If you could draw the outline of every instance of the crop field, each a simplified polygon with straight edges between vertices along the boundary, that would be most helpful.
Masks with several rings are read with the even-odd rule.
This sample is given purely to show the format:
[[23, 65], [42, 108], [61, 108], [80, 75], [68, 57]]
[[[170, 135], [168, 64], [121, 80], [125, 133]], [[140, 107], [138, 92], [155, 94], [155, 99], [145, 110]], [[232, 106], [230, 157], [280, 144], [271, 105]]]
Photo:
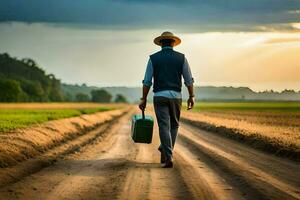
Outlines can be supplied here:
[[299, 153], [300, 149], [300, 102], [277, 102], [263, 103], [259, 102], [247, 103], [200, 103], [202, 102], [196, 104], [193, 112], [183, 112], [182, 118], [202, 125], [211, 130], [215, 129], [217, 132], [225, 134], [230, 132], [230, 136], [233, 137], [235, 133], [237, 138], [251, 138], [251, 140], [260, 141], [262, 142], [261, 146], [268, 149], [268, 144], [272, 144], [273, 151], [291, 152], [295, 152]]
[[26, 103], [16, 104], [10, 103], [8, 104], [0, 104], [0, 132], [4, 132], [12, 130], [18, 128], [22, 128], [32, 124], [42, 123], [47, 121], [52, 120], [77, 116], [84, 114], [89, 114], [111, 110], [116, 109], [122, 105], [110, 104], [84, 103]]
[[200, 103], [195, 104], [194, 111], [219, 111], [217, 112], [224, 111], [250, 111], [271, 112], [300, 112], [300, 102], [200, 102]]

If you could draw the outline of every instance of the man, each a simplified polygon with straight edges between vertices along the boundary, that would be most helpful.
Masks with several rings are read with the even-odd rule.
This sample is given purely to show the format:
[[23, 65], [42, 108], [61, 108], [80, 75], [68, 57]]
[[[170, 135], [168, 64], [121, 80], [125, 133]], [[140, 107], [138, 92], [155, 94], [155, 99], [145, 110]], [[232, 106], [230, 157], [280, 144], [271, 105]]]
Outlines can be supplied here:
[[178, 45], [181, 43], [181, 39], [169, 32], [164, 32], [158, 37], [154, 39], [154, 43], [162, 47], [162, 50], [150, 56], [143, 82], [143, 95], [139, 107], [142, 111], [146, 108], [147, 96], [152, 84], [152, 77], [154, 82], [153, 87], [154, 97], [153, 102], [159, 129], [159, 134], [161, 143], [158, 149], [161, 153], [161, 163], [163, 163], [165, 168], [173, 168], [173, 163], [172, 154], [177, 135], [178, 130], [182, 99], [181, 89], [182, 83], [182, 77], [184, 78], [184, 82], [188, 89], [189, 97], [187, 102], [188, 110], [193, 108], [194, 104], [193, 80], [188, 62], [184, 55], [173, 50], [173, 47]]

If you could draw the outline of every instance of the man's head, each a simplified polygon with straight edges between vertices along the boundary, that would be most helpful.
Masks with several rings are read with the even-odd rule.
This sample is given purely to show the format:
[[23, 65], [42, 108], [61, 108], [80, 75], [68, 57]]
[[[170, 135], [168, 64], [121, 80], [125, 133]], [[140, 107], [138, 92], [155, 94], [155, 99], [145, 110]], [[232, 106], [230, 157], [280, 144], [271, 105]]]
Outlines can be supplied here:
[[175, 40], [171, 39], [162, 39], [160, 42], [162, 47], [170, 46], [173, 47], [175, 42]]
[[181, 43], [181, 39], [173, 34], [173, 33], [167, 31], [165, 32], [164, 32], [159, 36], [154, 39], [154, 43], [157, 45], [164, 47], [165, 46], [173, 46], [171, 47], [179, 45]]

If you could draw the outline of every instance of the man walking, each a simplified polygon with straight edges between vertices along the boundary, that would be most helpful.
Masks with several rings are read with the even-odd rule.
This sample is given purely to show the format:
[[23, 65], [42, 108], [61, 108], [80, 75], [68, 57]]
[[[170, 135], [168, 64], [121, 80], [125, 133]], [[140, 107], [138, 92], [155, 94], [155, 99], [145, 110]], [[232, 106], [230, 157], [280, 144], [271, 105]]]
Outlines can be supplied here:
[[178, 130], [182, 99], [181, 89], [182, 85], [182, 76], [184, 79], [184, 84], [187, 86], [189, 94], [189, 98], [187, 102], [188, 110], [193, 108], [194, 104], [193, 80], [188, 62], [184, 55], [173, 50], [173, 47], [179, 45], [181, 42], [180, 38], [174, 35], [170, 32], [164, 32], [158, 37], [154, 39], [154, 43], [162, 47], [162, 50], [150, 56], [143, 82], [143, 95], [139, 107], [143, 111], [146, 107], [148, 93], [152, 84], [152, 77], [153, 79], [153, 84], [154, 100], [153, 98], [154, 107], [159, 128], [159, 134], [161, 143], [158, 149], [161, 153], [161, 163], [163, 163], [165, 168], [173, 168], [173, 163], [172, 154], [177, 135]]

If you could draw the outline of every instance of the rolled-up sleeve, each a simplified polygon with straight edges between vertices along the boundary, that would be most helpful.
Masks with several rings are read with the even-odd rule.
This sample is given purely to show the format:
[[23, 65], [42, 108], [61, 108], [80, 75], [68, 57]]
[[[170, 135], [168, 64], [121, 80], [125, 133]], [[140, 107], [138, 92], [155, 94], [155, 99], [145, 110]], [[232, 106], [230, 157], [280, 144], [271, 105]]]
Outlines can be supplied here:
[[148, 61], [148, 62], [144, 78], [142, 82], [144, 86], [151, 87], [152, 85], [153, 69], [152, 63], [150, 58]]
[[193, 84], [194, 83], [194, 79], [193, 79], [189, 64], [186, 58], [185, 58], [183, 66], [183, 71], [182, 75], [184, 79], [184, 84], [187, 86], [189, 86]]

